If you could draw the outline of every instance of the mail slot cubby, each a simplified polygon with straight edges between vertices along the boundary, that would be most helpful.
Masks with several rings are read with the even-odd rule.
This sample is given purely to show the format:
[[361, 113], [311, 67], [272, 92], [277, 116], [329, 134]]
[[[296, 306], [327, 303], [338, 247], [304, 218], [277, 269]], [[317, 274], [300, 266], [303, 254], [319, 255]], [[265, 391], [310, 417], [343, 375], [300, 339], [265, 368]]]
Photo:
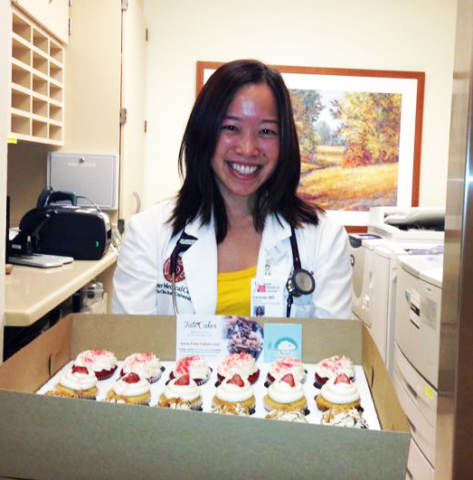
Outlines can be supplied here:
[[50, 50], [49, 54], [51, 58], [52, 59], [62, 65], [64, 62], [64, 50], [60, 45], [53, 41], [50, 41]]
[[25, 89], [31, 89], [31, 78], [32, 76], [30, 71], [19, 65], [15, 63], [12, 63], [12, 85], [22, 87]]
[[12, 5], [12, 47], [11, 58], [12, 72], [11, 105], [12, 109], [11, 134], [21, 140], [58, 145], [63, 145], [64, 99], [64, 47], [38, 24], [25, 13]]
[[26, 66], [31, 66], [32, 62], [31, 57], [32, 59], [32, 52], [30, 48], [26, 45], [14, 37], [12, 40], [12, 57], [20, 62]]
[[62, 107], [55, 104], [50, 101], [49, 106], [49, 118], [57, 122], [62, 122], [63, 120], [63, 111]]
[[49, 53], [49, 38], [44, 34], [35, 28], [33, 30], [33, 44], [37, 49], [41, 50], [44, 54], [48, 55]]
[[12, 32], [31, 44], [32, 34], [32, 25], [15, 11], [14, 10], [12, 15], [13, 19]]
[[31, 119], [28, 117], [26, 117], [12, 113], [11, 123], [11, 127], [12, 131], [22, 136], [27, 137], [31, 136]]
[[22, 111], [26, 113], [31, 113], [31, 96], [23, 92], [12, 90], [12, 108]]

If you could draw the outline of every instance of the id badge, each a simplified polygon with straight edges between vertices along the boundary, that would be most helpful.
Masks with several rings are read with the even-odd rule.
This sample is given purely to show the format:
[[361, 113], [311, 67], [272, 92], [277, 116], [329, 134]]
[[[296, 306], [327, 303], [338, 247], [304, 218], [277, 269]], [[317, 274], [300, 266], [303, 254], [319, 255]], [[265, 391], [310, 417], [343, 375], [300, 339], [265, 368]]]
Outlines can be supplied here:
[[285, 313], [284, 308], [284, 294], [285, 282], [281, 279], [268, 278], [262, 279], [253, 278], [251, 281], [251, 316], [280, 317], [284, 317]]

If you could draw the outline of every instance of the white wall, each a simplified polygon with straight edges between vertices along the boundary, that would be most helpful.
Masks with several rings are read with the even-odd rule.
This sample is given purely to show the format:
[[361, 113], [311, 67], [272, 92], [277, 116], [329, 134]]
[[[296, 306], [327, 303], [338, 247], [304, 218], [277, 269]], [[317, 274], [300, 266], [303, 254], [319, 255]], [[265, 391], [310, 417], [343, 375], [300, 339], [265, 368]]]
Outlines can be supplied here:
[[145, 153], [145, 179], [144, 208], [178, 191], [180, 184], [177, 172], [177, 158], [181, 137], [195, 97], [196, 61], [228, 61], [240, 58], [255, 58], [269, 64], [390, 70], [422, 71], [426, 73], [420, 185], [420, 206], [445, 206], [456, 9], [457, 0], [357, 0], [241, 0], [237, 2], [225, 2], [221, 0], [143, 0], [149, 32], [147, 103], [148, 130]]

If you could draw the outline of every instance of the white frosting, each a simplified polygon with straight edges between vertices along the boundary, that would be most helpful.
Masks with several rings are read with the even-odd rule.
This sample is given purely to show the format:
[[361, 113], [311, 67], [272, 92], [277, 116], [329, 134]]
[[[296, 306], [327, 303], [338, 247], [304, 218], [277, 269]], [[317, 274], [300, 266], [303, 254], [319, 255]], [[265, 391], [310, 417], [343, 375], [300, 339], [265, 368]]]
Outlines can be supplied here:
[[167, 399], [179, 397], [186, 400], [192, 401], [196, 399], [200, 396], [200, 389], [194, 380], [190, 379], [189, 385], [176, 385], [175, 382], [179, 379], [172, 379], [166, 386], [164, 390], [164, 395]]
[[221, 400], [225, 402], [229, 402], [233, 403], [246, 401], [253, 397], [254, 393], [251, 384], [245, 379], [243, 379], [244, 384], [242, 388], [232, 383], [228, 383], [231, 379], [225, 379], [217, 388], [216, 393], [216, 397]]
[[308, 422], [304, 414], [299, 410], [293, 410], [289, 411], [281, 410], [274, 410], [265, 417], [268, 419], [272, 419], [282, 421], [298, 423], [308, 423]]
[[122, 369], [124, 374], [127, 374], [133, 372], [146, 379], [155, 378], [162, 375], [160, 359], [151, 353], [134, 353], [125, 359]]
[[335, 379], [331, 378], [322, 387], [320, 393], [324, 399], [331, 403], [338, 404], [346, 404], [354, 402], [360, 399], [360, 395], [356, 385], [351, 382], [347, 383], [340, 382], [336, 384], [334, 383]]
[[223, 359], [220, 363], [217, 370], [218, 374], [226, 378], [232, 378], [234, 374], [239, 374], [243, 378], [248, 378], [258, 370], [254, 358], [250, 354], [244, 353], [238, 354], [232, 354]]
[[286, 404], [296, 402], [304, 397], [304, 393], [303, 388], [301, 383], [296, 381], [294, 387], [291, 387], [287, 382], [278, 380], [272, 383], [268, 388], [268, 392], [269, 398], [278, 403], [282, 404]]
[[210, 374], [210, 368], [205, 358], [197, 356], [192, 357], [186, 357], [177, 361], [175, 366], [173, 372], [174, 377], [180, 377], [186, 374], [189, 374], [190, 378], [202, 380], [207, 379]]
[[141, 378], [138, 382], [134, 383], [128, 383], [123, 380], [123, 378], [119, 378], [115, 383], [112, 388], [115, 393], [122, 396], [127, 397], [133, 397], [145, 394], [150, 391], [150, 386], [149, 382], [145, 379]]
[[280, 380], [287, 374], [292, 374], [295, 380], [302, 383], [305, 379], [306, 375], [303, 364], [301, 360], [289, 357], [285, 357], [278, 360], [271, 365], [269, 373], [276, 380]]
[[77, 372], [73, 372], [71, 367], [62, 377], [59, 382], [63, 386], [76, 391], [83, 391], [88, 390], [92, 388], [97, 385], [98, 381], [96, 376], [94, 372], [90, 370], [86, 373]]
[[325, 425], [338, 426], [352, 428], [368, 428], [367, 424], [361, 413], [357, 409], [354, 408], [350, 409], [331, 409], [326, 412], [322, 417], [321, 424]]
[[340, 374], [344, 374], [351, 378], [355, 377], [355, 370], [353, 364], [349, 358], [345, 356], [334, 356], [321, 360], [316, 366], [315, 371], [319, 377], [324, 378], [335, 378]]
[[87, 350], [80, 353], [77, 357], [74, 363], [78, 366], [83, 366], [88, 368], [94, 371], [94, 372], [107, 371], [111, 370], [116, 367], [117, 362], [117, 358], [112, 352], [105, 350]]

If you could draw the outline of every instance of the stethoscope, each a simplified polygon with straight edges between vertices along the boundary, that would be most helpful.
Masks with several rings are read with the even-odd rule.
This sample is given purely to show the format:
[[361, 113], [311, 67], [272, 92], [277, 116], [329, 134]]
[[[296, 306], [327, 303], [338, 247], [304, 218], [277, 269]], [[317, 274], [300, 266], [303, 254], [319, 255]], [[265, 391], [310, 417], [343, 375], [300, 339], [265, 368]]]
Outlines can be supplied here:
[[[289, 319], [294, 297], [298, 297], [311, 294], [315, 289], [315, 280], [312, 274], [308, 271], [302, 268], [294, 228], [291, 226], [291, 232], [290, 241], [293, 258], [293, 271], [287, 281], [286, 286], [288, 293], [286, 315]], [[172, 292], [173, 308], [176, 316], [178, 312], [176, 297], [176, 290], [175, 285], [178, 260], [180, 254], [188, 250], [198, 239], [183, 232], [178, 240], [170, 258], [169, 272], [172, 280]]]

